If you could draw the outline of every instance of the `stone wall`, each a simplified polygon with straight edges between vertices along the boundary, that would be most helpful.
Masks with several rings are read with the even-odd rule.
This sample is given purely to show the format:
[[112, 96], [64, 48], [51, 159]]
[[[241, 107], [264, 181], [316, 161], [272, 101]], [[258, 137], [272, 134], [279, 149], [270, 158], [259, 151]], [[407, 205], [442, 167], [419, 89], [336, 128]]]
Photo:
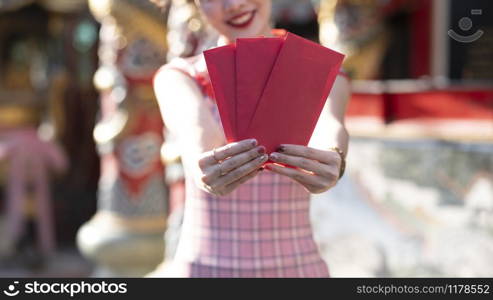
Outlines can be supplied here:
[[348, 173], [332, 191], [313, 197], [312, 214], [316, 237], [334, 277], [350, 276], [409, 276], [413, 277], [428, 276], [466, 277], [471, 276], [493, 276], [493, 142], [474, 143], [449, 142], [433, 139], [423, 140], [415, 139], [397, 140], [374, 138], [353, 138], [350, 145], [350, 153], [348, 157]]

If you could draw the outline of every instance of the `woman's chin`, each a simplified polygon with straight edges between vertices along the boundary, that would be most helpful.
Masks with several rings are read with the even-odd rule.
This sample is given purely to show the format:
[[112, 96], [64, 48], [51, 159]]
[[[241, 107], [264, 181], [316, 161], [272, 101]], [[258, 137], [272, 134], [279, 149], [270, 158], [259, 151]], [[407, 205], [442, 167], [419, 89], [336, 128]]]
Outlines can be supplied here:
[[265, 33], [264, 31], [252, 28], [252, 29], [247, 30], [243, 30], [239, 31], [240, 30], [235, 30], [235, 31], [228, 35], [230, 40], [234, 41], [239, 38], [248, 38], [257, 37], [265, 35]]

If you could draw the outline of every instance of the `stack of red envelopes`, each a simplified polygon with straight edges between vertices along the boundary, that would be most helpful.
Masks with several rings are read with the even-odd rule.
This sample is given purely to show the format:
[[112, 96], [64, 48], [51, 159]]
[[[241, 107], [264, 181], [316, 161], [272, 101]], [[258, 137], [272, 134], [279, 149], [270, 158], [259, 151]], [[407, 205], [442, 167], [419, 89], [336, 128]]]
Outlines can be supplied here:
[[261, 145], [265, 146], [268, 153], [274, 152], [280, 144], [288, 144], [307, 145], [341, 66], [344, 55], [288, 32], [283, 38], [238, 38], [236, 44], [215, 48], [204, 52], [207, 65], [226, 138], [229, 143], [255, 137]]

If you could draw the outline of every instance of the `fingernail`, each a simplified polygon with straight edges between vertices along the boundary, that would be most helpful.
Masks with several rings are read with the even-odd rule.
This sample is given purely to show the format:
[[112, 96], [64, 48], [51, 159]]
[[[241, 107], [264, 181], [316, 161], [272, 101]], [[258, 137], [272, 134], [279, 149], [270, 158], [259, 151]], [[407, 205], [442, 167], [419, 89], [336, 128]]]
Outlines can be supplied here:
[[279, 156], [277, 155], [279, 154], [274, 153], [270, 154], [270, 158], [274, 160], [278, 160]]
[[265, 154], [266, 150], [265, 147], [261, 146], [261, 148], [260, 146], [258, 150], [257, 150], [259, 154]]
[[281, 153], [285, 152], [285, 146], [281, 145], [281, 147], [280, 145], [276, 151]]
[[253, 147], [257, 146], [257, 140], [255, 139], [251, 139], [250, 142]]

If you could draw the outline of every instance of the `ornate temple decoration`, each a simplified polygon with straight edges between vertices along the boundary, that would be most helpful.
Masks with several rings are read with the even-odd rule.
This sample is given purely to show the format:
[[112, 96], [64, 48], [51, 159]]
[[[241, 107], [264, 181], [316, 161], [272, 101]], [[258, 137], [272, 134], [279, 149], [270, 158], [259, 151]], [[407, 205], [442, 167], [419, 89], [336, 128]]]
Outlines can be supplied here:
[[[167, 205], [167, 190], [164, 177], [165, 173], [160, 153], [160, 149], [164, 141], [162, 121], [158, 105], [153, 92], [152, 79], [158, 68], [164, 64], [167, 46], [166, 37], [165, 17], [153, 4], [146, 0], [93, 0], [88, 2], [93, 13], [101, 24], [99, 57], [100, 67], [94, 77], [94, 83], [100, 91], [101, 103], [101, 117], [93, 133], [101, 159], [101, 173], [98, 196], [98, 211], [94, 217], [80, 229], [78, 236], [79, 246], [83, 252], [99, 264], [97, 274], [140, 276], [150, 271], [162, 260], [164, 252], [164, 243], [163, 236], [166, 225]], [[145, 251], [135, 252], [136, 247]]]

